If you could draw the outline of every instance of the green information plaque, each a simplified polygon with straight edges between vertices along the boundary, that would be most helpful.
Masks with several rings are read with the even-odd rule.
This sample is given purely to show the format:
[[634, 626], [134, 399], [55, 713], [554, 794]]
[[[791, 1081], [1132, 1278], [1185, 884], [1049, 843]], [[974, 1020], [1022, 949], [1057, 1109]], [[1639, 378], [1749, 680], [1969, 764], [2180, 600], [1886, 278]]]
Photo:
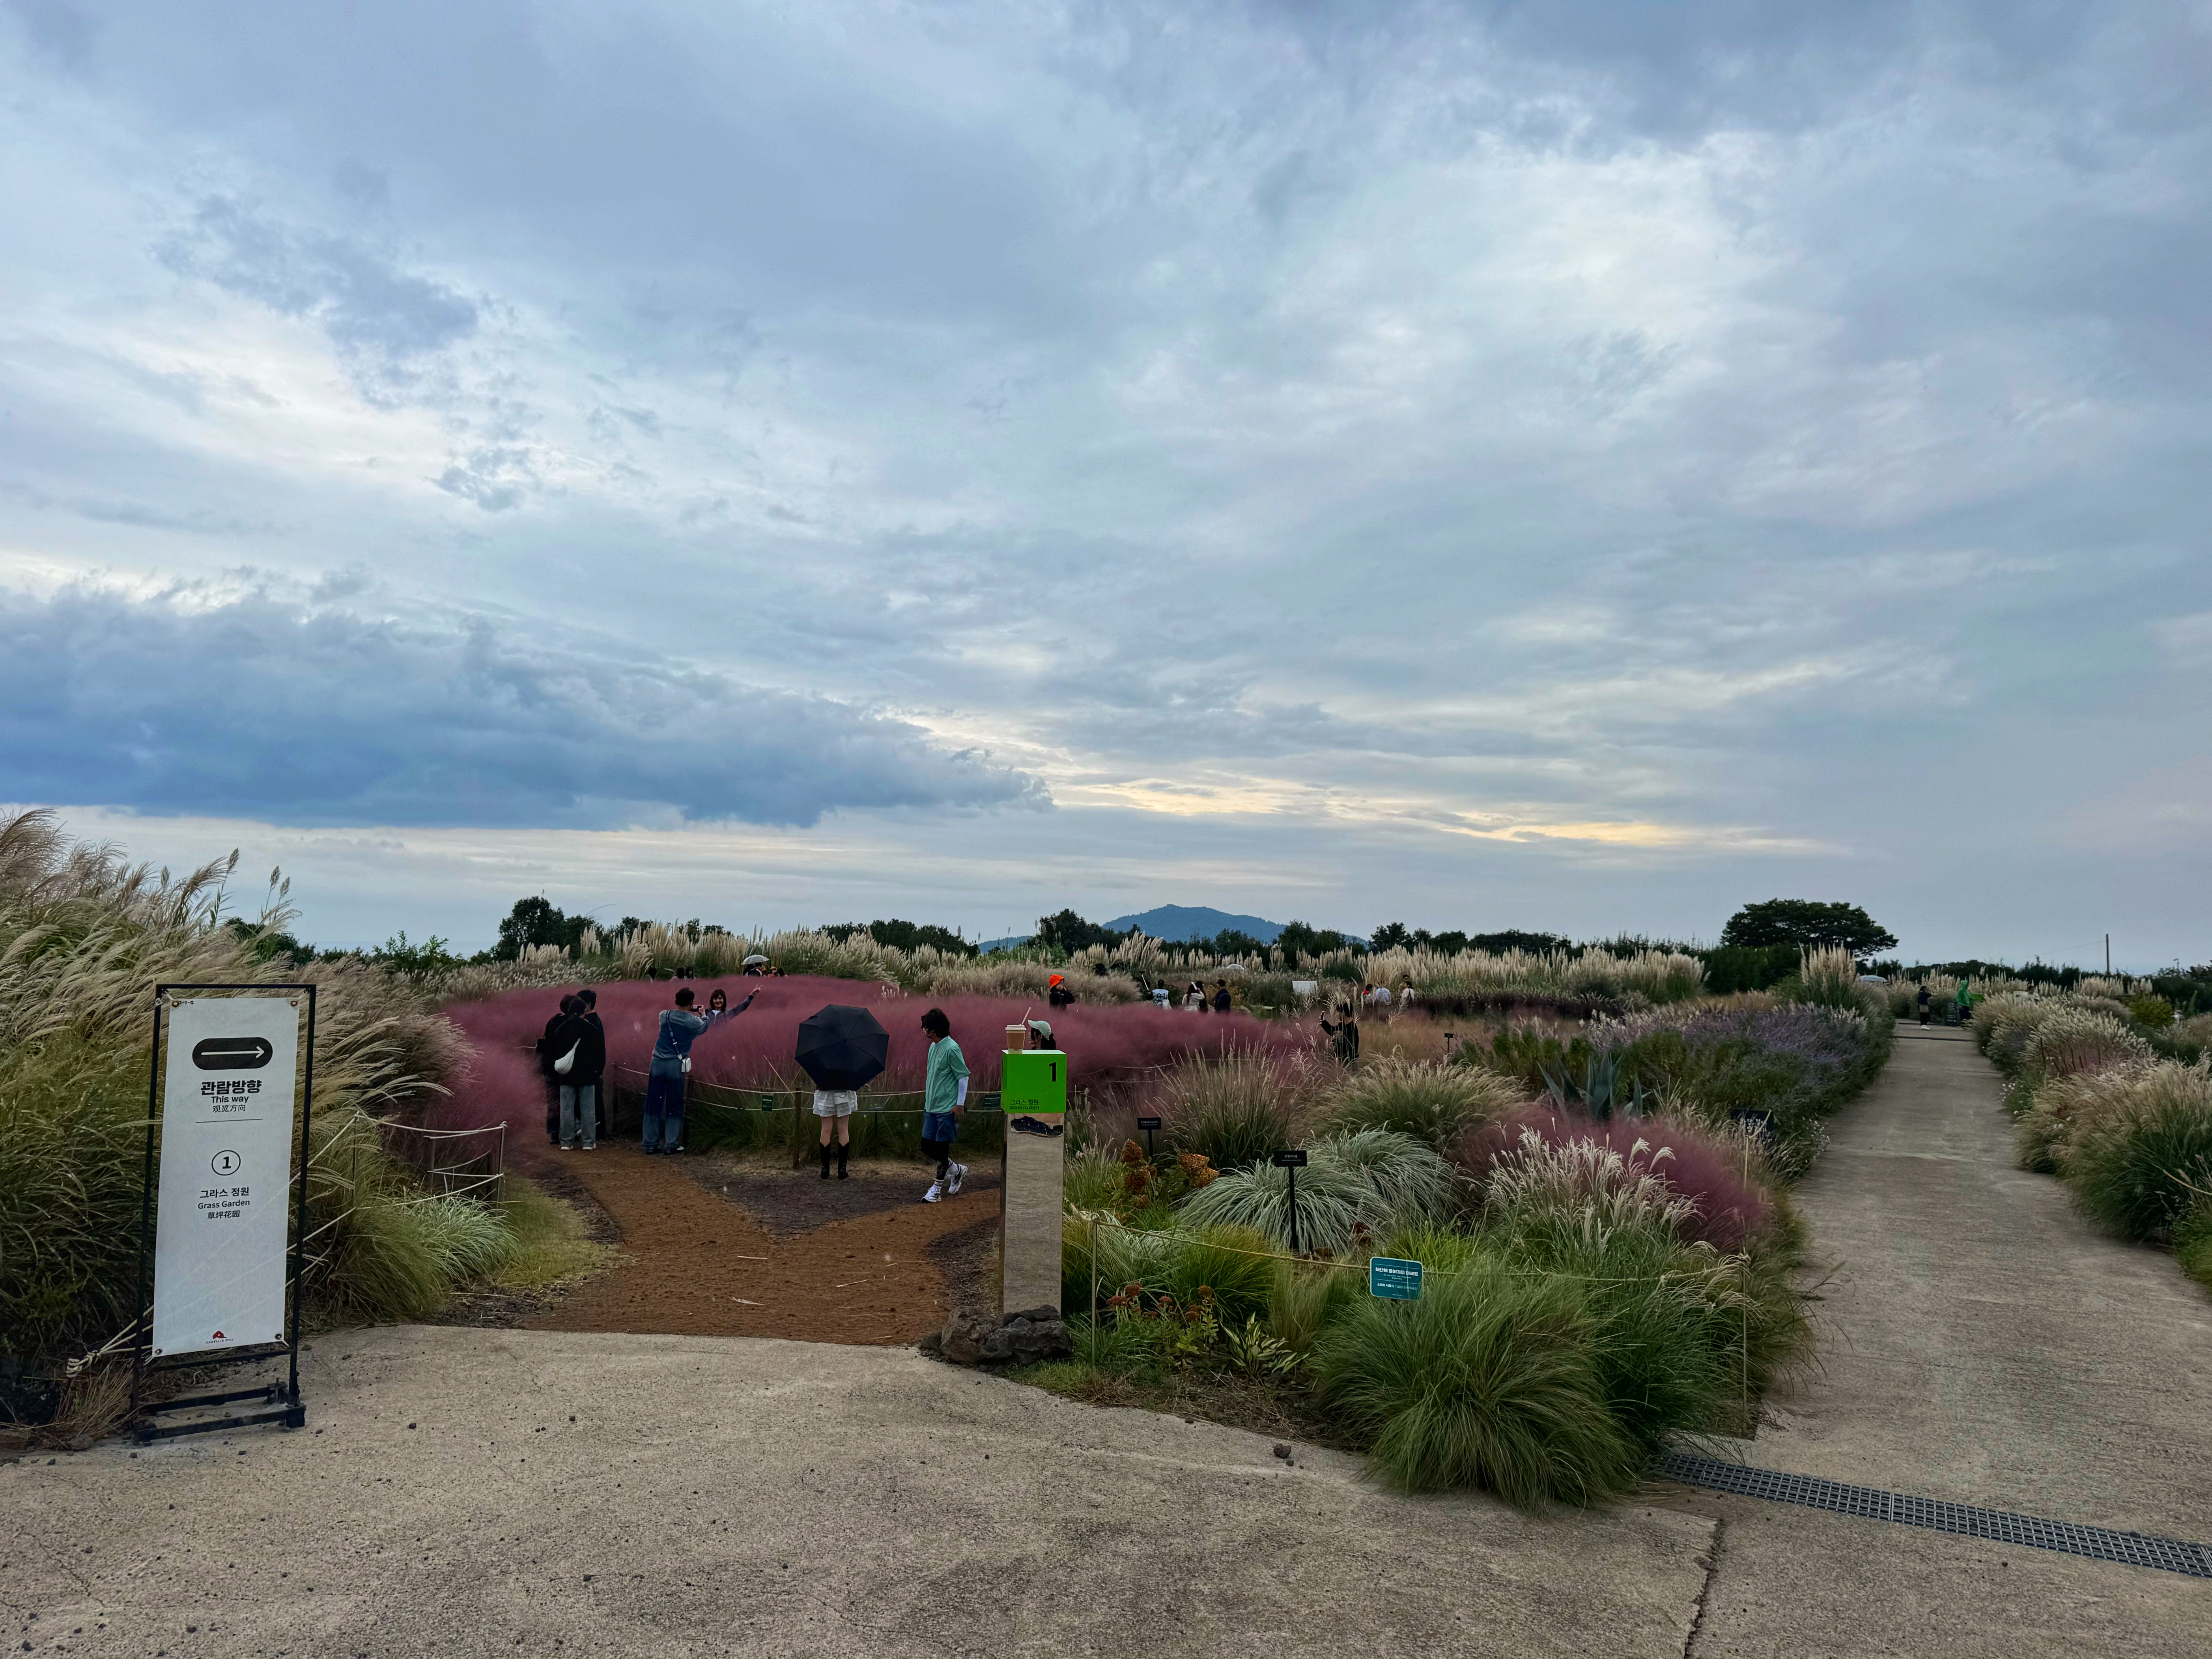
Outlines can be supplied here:
[[1002, 1054], [1001, 1106], [1009, 1119], [1020, 1115], [1059, 1117], [1066, 1112], [1067, 1103], [1067, 1058], [1062, 1051], [1052, 1050], [1008, 1050]]
[[1423, 1291], [1424, 1265], [1418, 1260], [1397, 1259], [1377, 1256], [1370, 1261], [1370, 1291], [1372, 1296], [1388, 1299], [1418, 1299]]

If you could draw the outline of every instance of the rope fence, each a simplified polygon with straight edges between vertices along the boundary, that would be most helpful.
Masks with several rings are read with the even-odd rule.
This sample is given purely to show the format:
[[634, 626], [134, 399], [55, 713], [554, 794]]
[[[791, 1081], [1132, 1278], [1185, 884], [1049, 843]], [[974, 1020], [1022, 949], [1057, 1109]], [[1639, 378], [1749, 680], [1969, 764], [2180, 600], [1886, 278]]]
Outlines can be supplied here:
[[[414, 1170], [435, 1196], [482, 1195], [496, 1203], [504, 1198], [505, 1121], [473, 1129], [449, 1130], [423, 1129], [387, 1119], [373, 1120], [386, 1139], [386, 1151]], [[446, 1159], [456, 1142], [478, 1140], [490, 1136], [490, 1143], [456, 1162]]]
[[[803, 1109], [817, 1091], [813, 1087], [781, 1085], [763, 1087], [730, 1085], [687, 1079], [687, 1103], [737, 1110], [775, 1111], [787, 1104]], [[923, 1100], [926, 1091], [920, 1089], [862, 1093], [858, 1115], [920, 1116], [925, 1115], [921, 1107], [891, 1108], [882, 1103], [892, 1100]], [[964, 1109], [969, 1112], [995, 1112], [1001, 1109], [1000, 1091], [975, 1091]], [[640, 1092], [649, 1079], [647, 1072], [623, 1066], [611, 1066], [610, 1074], [634, 1079]], [[758, 1104], [732, 1103], [698, 1097], [707, 1092], [746, 1097]]]

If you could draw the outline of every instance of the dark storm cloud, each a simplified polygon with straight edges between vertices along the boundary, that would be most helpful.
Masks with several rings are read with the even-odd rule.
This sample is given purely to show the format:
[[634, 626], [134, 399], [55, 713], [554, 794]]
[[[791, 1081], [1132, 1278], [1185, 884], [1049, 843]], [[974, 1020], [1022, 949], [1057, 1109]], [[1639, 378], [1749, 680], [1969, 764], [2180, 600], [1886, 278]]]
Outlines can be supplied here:
[[618, 661], [505, 633], [481, 621], [459, 628], [416, 626], [252, 593], [216, 602], [188, 592], [141, 601], [81, 587], [42, 602], [15, 595], [0, 601], [0, 702], [10, 713], [1, 754], [9, 796], [174, 813], [247, 817], [276, 823], [605, 827], [674, 818], [805, 825], [838, 808], [975, 807], [1034, 799], [1029, 781], [974, 752], [949, 752], [914, 726], [823, 699], [766, 691], [653, 660]]

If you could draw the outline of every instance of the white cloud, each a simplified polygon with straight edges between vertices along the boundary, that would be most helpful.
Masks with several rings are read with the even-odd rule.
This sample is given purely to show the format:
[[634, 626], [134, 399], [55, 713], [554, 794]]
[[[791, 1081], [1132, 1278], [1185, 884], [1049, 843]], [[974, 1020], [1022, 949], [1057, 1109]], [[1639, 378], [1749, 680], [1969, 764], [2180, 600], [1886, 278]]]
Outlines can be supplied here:
[[[2038, 747], [2013, 720], [2054, 708], [2128, 709], [2104, 756], [2161, 813], [2200, 680], [2212, 576], [2201, 556], [2212, 342], [2203, 331], [2212, 126], [2191, 88], [2189, 32], [2078, 5], [2036, 11], [1758, 6], [1409, 7], [1364, 21], [1304, 8], [822, 5], [782, 15], [672, 3], [612, 15], [502, 0], [471, 10], [173, 8], [74, 31], [52, 7], [0, 21], [0, 576], [46, 605], [76, 578], [221, 611], [241, 563], [296, 595], [343, 571], [370, 585], [300, 605], [398, 617], [423, 639], [483, 617], [544, 686], [555, 659], [671, 696], [668, 662], [753, 691], [782, 756], [805, 710], [884, 711], [899, 728], [855, 777], [791, 778], [792, 815], [885, 812], [868, 855], [982, 885], [1248, 873], [1376, 908], [1385, 894], [1575, 913], [1599, 869], [1672, 872], [1648, 896], [1684, 926], [1789, 861], [1843, 886], [1877, 879], [1883, 816], [1978, 877], [1992, 868], [1981, 831]], [[960, 817], [981, 862], [948, 866], [927, 818], [997, 798], [950, 758], [974, 748], [1049, 787], [1061, 811]], [[646, 839], [621, 854], [641, 881], [696, 842]], [[145, 809], [205, 811], [179, 765]], [[711, 810], [659, 772], [650, 811]], [[603, 844], [497, 830], [589, 864]], [[0, 754], [54, 799], [100, 794]], [[776, 855], [842, 872], [827, 838]], [[2130, 903], [2184, 927], [2148, 877]], [[1911, 903], [1949, 918], [1948, 890], [1903, 884]], [[2010, 835], [2042, 846], [2049, 826], [2021, 805]], [[69, 642], [57, 672], [112, 660]], [[1054, 850], [1078, 820], [1088, 863]], [[395, 883], [455, 880], [434, 860]]]

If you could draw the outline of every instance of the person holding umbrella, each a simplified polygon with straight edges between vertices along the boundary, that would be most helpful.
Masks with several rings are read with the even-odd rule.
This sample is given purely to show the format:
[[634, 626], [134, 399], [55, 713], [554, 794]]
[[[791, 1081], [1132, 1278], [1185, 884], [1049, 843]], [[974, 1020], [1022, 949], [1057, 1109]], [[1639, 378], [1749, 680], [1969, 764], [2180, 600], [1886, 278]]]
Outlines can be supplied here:
[[857, 1109], [859, 1089], [881, 1073], [888, 1060], [889, 1034], [872, 1012], [864, 1008], [830, 1004], [800, 1024], [795, 1058], [817, 1084], [812, 1109], [821, 1124], [821, 1179], [829, 1180], [834, 1127], [838, 1179], [848, 1179], [852, 1115]]

